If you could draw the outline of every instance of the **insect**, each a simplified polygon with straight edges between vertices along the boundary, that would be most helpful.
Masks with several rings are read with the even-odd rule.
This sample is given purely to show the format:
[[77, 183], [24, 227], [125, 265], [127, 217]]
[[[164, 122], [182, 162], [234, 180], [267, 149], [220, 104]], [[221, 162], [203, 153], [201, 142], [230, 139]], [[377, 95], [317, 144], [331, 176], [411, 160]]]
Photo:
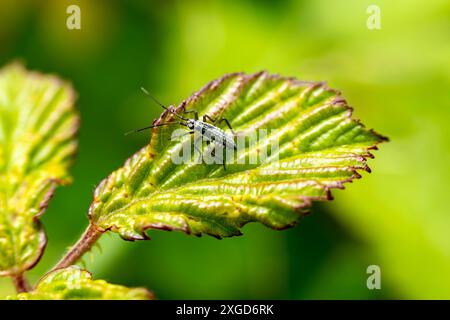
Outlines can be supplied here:
[[[194, 119], [184, 117], [176, 113], [171, 109], [166, 107], [148, 92], [144, 87], [140, 89], [156, 103], [179, 119], [179, 121], [175, 122], [162, 123], [149, 126], [126, 133], [127, 134], [133, 133], [156, 127], [174, 124], [179, 124], [186, 127], [189, 131], [185, 135], [199, 133], [199, 139], [205, 140], [208, 145], [211, 143], [218, 144], [225, 149], [232, 149], [237, 150], [235, 139], [236, 134], [227, 119], [223, 117], [219, 119], [214, 119], [206, 114], [202, 116], [202, 121], [199, 120], [198, 112], [194, 110], [188, 111], [185, 110], [185, 106], [181, 109], [183, 114], [194, 113]], [[215, 125], [225, 122], [232, 133], [231, 135]], [[201, 157], [202, 152], [197, 148], [196, 143], [199, 141], [195, 141], [194, 146], [200, 154]], [[226, 171], [225, 161], [221, 160], [222, 163], [225, 171]], [[207, 123], [208, 119], [211, 123]]]

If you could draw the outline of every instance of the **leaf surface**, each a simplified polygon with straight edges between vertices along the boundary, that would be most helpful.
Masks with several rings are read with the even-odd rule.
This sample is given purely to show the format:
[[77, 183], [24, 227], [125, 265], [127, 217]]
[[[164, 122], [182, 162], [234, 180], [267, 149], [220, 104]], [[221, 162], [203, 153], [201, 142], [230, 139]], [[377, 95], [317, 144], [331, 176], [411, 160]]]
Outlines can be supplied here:
[[53, 76], [26, 71], [20, 64], [12, 64], [0, 70], [0, 275], [12, 275], [19, 274], [33, 267], [39, 261], [46, 243], [46, 237], [39, 218], [44, 212], [56, 186], [70, 182], [67, 170], [77, 147], [75, 136], [78, 126], [78, 117], [74, 109], [74, 93], [70, 85]]
[[[192, 137], [188, 135], [179, 141], [171, 141], [170, 137], [176, 126], [153, 127], [150, 143], [127, 160], [123, 167], [114, 172], [97, 186], [89, 212], [90, 221], [101, 231], [112, 230], [128, 240], [147, 239], [147, 229], [175, 230], [195, 235], [208, 234], [218, 238], [240, 235], [242, 226], [250, 222], [258, 221], [271, 228], [282, 229], [293, 226], [307, 211], [313, 201], [332, 200], [330, 188], [343, 188], [343, 183], [360, 177], [358, 170], [369, 170], [365, 160], [373, 155], [368, 151], [387, 138], [365, 128], [358, 120], [352, 119], [352, 110], [338, 91], [328, 88], [324, 83], [302, 81], [261, 72], [250, 75], [240, 73], [230, 74], [209, 83], [174, 109], [179, 114], [183, 108], [196, 111], [201, 115], [206, 114], [213, 118], [227, 117], [238, 136], [267, 129], [267, 135], [256, 144], [248, 144], [244, 150], [239, 149], [235, 159], [257, 159], [256, 163], [228, 163], [225, 168], [220, 164], [195, 163], [175, 164], [172, 158], [187, 144], [192, 144]], [[159, 124], [177, 120], [171, 113], [165, 111], [153, 124]], [[269, 148], [275, 140], [279, 146], [273, 150]], [[266, 157], [260, 157], [264, 148], [269, 151]], [[208, 146], [203, 146], [202, 152], [206, 153]], [[227, 130], [225, 125], [220, 125], [220, 129]]]
[[43, 277], [39, 282], [34, 290], [30, 292], [18, 294], [14, 296], [9, 296], [8, 299], [16, 300], [148, 300], [153, 298], [152, 293], [143, 288], [129, 288], [118, 285], [110, 284], [103, 280], [93, 280], [91, 275], [88, 271], [80, 269], [76, 266], [72, 266], [67, 268], [55, 270]]

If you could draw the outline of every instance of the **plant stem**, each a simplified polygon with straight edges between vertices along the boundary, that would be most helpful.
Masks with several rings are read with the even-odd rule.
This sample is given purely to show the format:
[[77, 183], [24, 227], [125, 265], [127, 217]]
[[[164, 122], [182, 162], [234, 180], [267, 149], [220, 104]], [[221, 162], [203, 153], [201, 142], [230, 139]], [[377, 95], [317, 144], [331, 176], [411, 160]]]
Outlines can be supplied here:
[[53, 267], [52, 271], [60, 268], [64, 268], [74, 264], [81, 258], [83, 254], [90, 250], [95, 243], [100, 237], [104, 233], [97, 230], [94, 225], [90, 224], [89, 225], [86, 230], [81, 237], [77, 242], [58, 263]]
[[17, 293], [27, 292], [30, 290], [30, 286], [27, 280], [23, 274], [19, 274], [12, 277], [13, 282], [16, 289]]

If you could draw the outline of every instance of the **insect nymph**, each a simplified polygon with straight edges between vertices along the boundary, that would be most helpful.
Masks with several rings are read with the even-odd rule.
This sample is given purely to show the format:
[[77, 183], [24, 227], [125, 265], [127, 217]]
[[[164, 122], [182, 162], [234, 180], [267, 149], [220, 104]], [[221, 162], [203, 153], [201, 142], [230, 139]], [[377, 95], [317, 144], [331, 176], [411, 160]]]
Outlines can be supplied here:
[[[214, 119], [206, 114], [202, 116], [202, 122], [199, 118], [198, 112], [194, 110], [186, 111], [184, 105], [181, 110], [183, 114], [194, 113], [194, 119], [187, 118], [175, 112], [171, 109], [166, 107], [155, 98], [145, 89], [141, 88], [142, 91], [147, 95], [156, 103], [180, 120], [175, 122], [162, 123], [145, 127], [131, 132], [129, 133], [137, 132], [148, 129], [161, 126], [175, 124], [179, 124], [186, 127], [189, 131], [185, 135], [194, 134], [198, 134], [200, 139], [204, 140], [208, 144], [213, 143], [220, 146], [224, 149], [230, 149], [237, 150], [237, 146], [234, 138], [236, 135], [229, 122], [226, 118]], [[222, 129], [216, 126], [224, 121], [232, 133], [231, 135]], [[196, 142], [194, 142], [194, 146], [201, 155], [202, 152], [196, 146]], [[225, 162], [222, 160], [223, 167], [226, 171]], [[211, 123], [207, 123], [208, 119]]]

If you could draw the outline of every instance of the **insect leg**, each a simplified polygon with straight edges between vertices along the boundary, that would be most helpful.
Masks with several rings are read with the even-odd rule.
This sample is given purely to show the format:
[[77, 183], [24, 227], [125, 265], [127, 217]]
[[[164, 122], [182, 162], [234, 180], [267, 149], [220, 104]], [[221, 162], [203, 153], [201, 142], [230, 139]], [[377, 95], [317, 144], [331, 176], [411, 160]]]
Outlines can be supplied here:
[[[224, 159], [218, 156], [216, 156], [215, 149], [214, 147], [211, 151], [211, 156], [216, 157], [220, 160], [224, 167], [225, 172], [226, 170], [225, 163]], [[215, 144], [217, 143], [216, 141], [212, 141], [206, 140], [206, 143], [208, 147], [209, 147], [211, 143]]]
[[208, 115], [204, 114], [206, 115], [203, 115], [203, 120], [205, 123], [207, 118], [208, 119], [214, 124], [217, 122], [219, 124], [223, 122], [225, 122], [233, 134], [234, 136], [235, 134], [235, 133], [228, 120], [227, 119], [223, 117], [219, 119], [214, 119]]
[[193, 113], [194, 115], [194, 119], [197, 120], [199, 119], [198, 112], [194, 110], [186, 111], [185, 105], [183, 105], [180, 110], [181, 111], [185, 114]]
[[208, 115], [204, 114], [206, 115], [203, 115], [203, 122], [206, 122], [207, 118], [209, 120], [214, 124], [216, 121], [216, 119], [214, 119]]
[[[226, 167], [224, 158], [218, 157], [217, 155], [217, 157], [221, 162], [224, 168], [224, 171], [226, 171]], [[216, 149], [213, 149], [211, 155], [212, 153], [213, 157], [216, 157], [215, 150]], [[222, 148], [221, 150], [223, 150]]]
[[198, 148], [196, 144], [197, 144], [197, 142], [202, 140], [203, 137], [201, 135], [200, 137], [194, 140], [194, 146], [195, 150], [199, 152], [199, 157], [197, 161], [197, 163], [201, 163], [202, 156], [203, 154], [201, 150], [201, 149]]
[[194, 119], [197, 120], [199, 119], [198, 112], [194, 110], [189, 110], [191, 111], [184, 111], [184, 114], [193, 113], [194, 115]]
[[225, 122], [233, 134], [234, 136], [235, 134], [235, 133], [229, 122], [226, 118], [221, 118], [218, 122], [219, 125], [221, 122]]

